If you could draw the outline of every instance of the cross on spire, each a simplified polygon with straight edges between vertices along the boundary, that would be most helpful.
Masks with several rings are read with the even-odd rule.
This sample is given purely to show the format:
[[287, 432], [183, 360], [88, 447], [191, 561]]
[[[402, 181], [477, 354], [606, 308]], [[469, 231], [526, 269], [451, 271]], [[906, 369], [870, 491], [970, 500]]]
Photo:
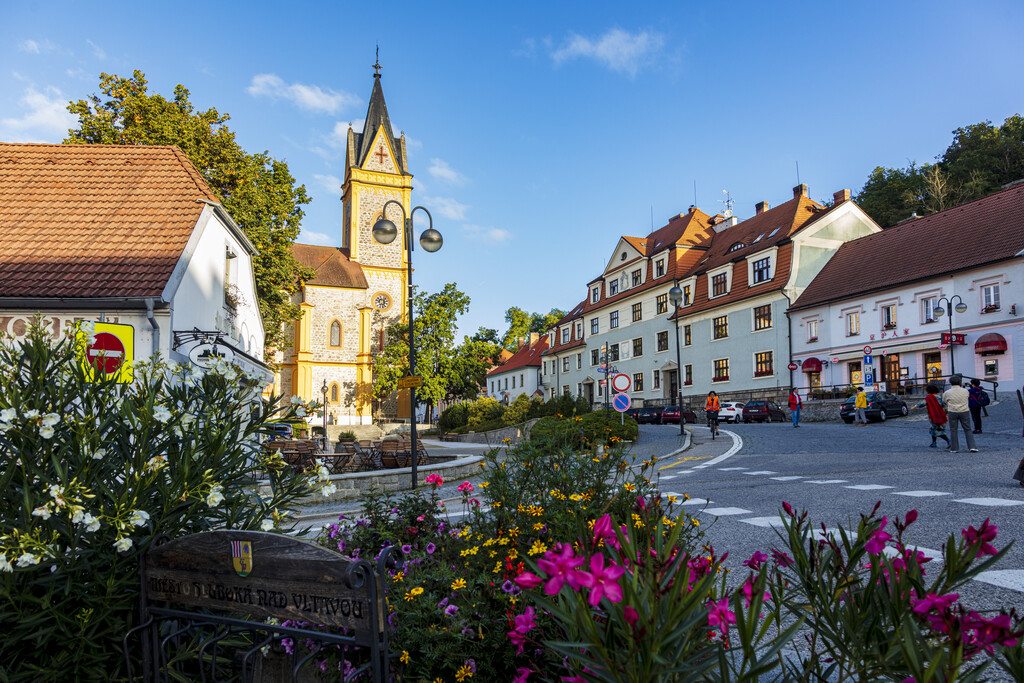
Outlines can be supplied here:
[[376, 50], [376, 60], [374, 65], [371, 66], [375, 69], [375, 77], [380, 77], [380, 69], [382, 68], [379, 62], [379, 45], [377, 45]]
[[377, 152], [373, 155], [378, 158], [379, 163], [383, 164], [384, 160], [387, 156], [384, 149], [384, 145], [379, 145]]

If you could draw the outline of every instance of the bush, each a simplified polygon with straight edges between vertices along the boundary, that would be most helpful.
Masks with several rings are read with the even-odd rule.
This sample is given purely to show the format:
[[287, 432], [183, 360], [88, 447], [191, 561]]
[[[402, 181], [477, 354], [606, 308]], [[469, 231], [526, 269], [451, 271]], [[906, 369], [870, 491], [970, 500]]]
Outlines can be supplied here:
[[[258, 448], [259, 436], [273, 433], [263, 425], [311, 408], [271, 409], [254, 399], [254, 383], [225, 364], [205, 373], [180, 369], [171, 377], [163, 365], [136, 362], [134, 384], [119, 384], [109, 377], [90, 382], [80, 360], [87, 333], [52, 344], [36, 323], [20, 347], [0, 342], [0, 630], [0, 681], [72, 680], [106, 681], [125, 677], [121, 640], [137, 620], [138, 561], [156, 534], [179, 535], [215, 529], [271, 529], [282, 524], [297, 498], [310, 493], [306, 476], [294, 473], [279, 456], [269, 457]], [[271, 493], [265, 500], [253, 494], [252, 471], [260, 466], [269, 479]]]
[[338, 433], [338, 440], [355, 440], [356, 438], [355, 431], [342, 431]]
[[[483, 423], [487, 423], [501, 419], [504, 413], [505, 409], [498, 401], [490, 397], [481, 397], [476, 401], [468, 405], [468, 412], [466, 426], [471, 427], [475, 427]], [[473, 431], [482, 431], [480, 428]]]
[[438, 420], [438, 428], [443, 431], [451, 431], [466, 425], [468, 420], [468, 409], [469, 403], [464, 402], [451, 405], [442, 412]]
[[556, 447], [568, 446], [575, 448], [584, 448], [591, 444], [603, 443], [614, 443], [620, 441], [634, 441], [638, 433], [638, 426], [633, 418], [622, 418], [618, 412], [598, 411], [575, 417], [556, 416], [541, 418], [530, 430], [530, 441], [544, 442]]
[[531, 399], [524, 393], [518, 395], [511, 405], [507, 408], [503, 417], [504, 424], [509, 425], [515, 425], [526, 421], [531, 405]]

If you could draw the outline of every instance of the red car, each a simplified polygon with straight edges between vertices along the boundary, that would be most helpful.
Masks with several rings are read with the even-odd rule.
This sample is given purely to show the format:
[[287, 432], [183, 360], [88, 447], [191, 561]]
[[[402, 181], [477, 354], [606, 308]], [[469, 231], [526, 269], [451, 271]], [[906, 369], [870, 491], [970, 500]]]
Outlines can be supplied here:
[[687, 409], [681, 411], [678, 406], [669, 406], [665, 407], [661, 415], [662, 423], [666, 424], [670, 423], [679, 424], [681, 419], [687, 423], [692, 424], [696, 424], [696, 414], [692, 411]]

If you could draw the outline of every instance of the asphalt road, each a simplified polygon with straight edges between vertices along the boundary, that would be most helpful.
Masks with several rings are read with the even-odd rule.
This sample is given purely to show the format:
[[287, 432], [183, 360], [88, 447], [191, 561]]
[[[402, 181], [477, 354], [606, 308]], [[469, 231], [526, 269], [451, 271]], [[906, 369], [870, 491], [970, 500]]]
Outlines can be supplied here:
[[[939, 554], [951, 532], [957, 538], [968, 525], [979, 526], [987, 517], [1000, 528], [995, 547], [1016, 543], [998, 565], [960, 593], [975, 610], [997, 609], [1001, 606], [1024, 606], [1024, 545], [1016, 542], [1024, 536], [1024, 489], [1010, 478], [1023, 455], [1022, 415], [1014, 398], [989, 407], [990, 417], [978, 439], [979, 452], [953, 454], [929, 447], [928, 424], [922, 417], [899, 418], [859, 427], [840, 422], [804, 423], [796, 430], [789, 423], [724, 425], [719, 439], [711, 442], [707, 427], [692, 426], [693, 446], [678, 458], [662, 465], [659, 488], [666, 492], [689, 494], [692, 500], [687, 508], [701, 523], [717, 552], [731, 552], [727, 564], [738, 576], [746, 574], [741, 562], [758, 550], [768, 553], [781, 544], [776, 531], [783, 500], [809, 513], [815, 525], [855, 527], [860, 515], [869, 513], [876, 502], [881, 502], [879, 514], [904, 517], [910, 509], [918, 509], [919, 519], [908, 531], [909, 541], [927, 554]], [[638, 447], [666, 452], [679, 434], [675, 425], [643, 425]]]

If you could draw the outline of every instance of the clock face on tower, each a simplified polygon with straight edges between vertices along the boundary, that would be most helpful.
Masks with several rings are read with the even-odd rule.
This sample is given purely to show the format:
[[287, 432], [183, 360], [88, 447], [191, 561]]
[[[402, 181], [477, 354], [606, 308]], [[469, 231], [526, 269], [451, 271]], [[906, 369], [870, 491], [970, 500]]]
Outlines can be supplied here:
[[392, 301], [389, 295], [383, 292], [379, 292], [373, 296], [373, 306], [380, 311], [386, 311], [391, 307]]

